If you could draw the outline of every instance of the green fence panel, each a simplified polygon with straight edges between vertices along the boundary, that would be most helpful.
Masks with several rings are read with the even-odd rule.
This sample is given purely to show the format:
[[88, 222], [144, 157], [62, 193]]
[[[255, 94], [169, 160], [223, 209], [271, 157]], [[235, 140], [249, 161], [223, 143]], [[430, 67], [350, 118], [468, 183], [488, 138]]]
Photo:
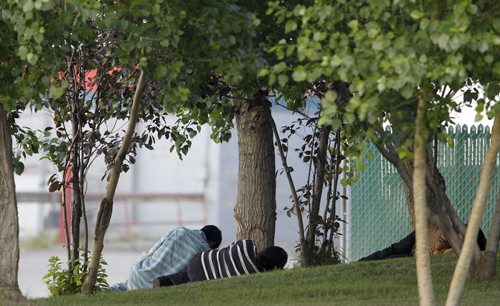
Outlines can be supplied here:
[[[379, 154], [374, 145], [369, 144], [369, 149], [375, 153], [373, 159], [365, 160], [365, 169], [360, 175], [360, 180], [351, 187], [351, 249], [350, 260], [356, 260], [375, 251], [386, 247], [404, 237], [412, 231], [406, 196], [401, 179], [395, 168]], [[457, 126], [448, 130], [448, 134], [454, 138], [454, 147], [441, 143], [438, 147], [438, 166], [446, 181], [447, 194], [462, 221], [466, 223], [469, 217], [479, 181], [482, 163], [491, 138], [490, 128], [481, 125], [477, 127]], [[481, 228], [487, 233], [494, 210], [495, 194], [500, 191], [500, 175], [497, 171], [493, 180], [487, 203], [487, 207], [482, 220]], [[500, 157], [497, 157], [497, 170], [500, 164]]]

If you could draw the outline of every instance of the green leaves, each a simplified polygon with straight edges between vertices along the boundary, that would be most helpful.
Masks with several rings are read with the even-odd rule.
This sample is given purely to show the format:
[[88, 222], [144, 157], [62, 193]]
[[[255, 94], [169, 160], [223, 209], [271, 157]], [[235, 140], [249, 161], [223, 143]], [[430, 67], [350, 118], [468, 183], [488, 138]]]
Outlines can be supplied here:
[[285, 33], [288, 33], [297, 29], [297, 23], [291, 20], [290, 20], [286, 22], [285, 27]]
[[487, 98], [492, 100], [496, 98], [500, 93], [500, 84], [497, 82], [492, 81], [492, 82], [487, 83], [485, 93]]
[[34, 6], [34, 4], [32, 0], [27, 0], [26, 2], [25, 0], [22, 8], [24, 12], [28, 12], [33, 10]]
[[423, 11], [415, 10], [410, 13], [411, 18], [416, 19], [414, 20], [418, 20], [421, 19], [424, 15]]
[[26, 56], [26, 58], [29, 64], [34, 65], [38, 62], [38, 58], [39, 58], [37, 54], [32, 53], [28, 53]]
[[59, 84], [55, 83], [51, 84], [49, 88], [49, 96], [55, 99], [57, 99], [63, 95], [64, 91], [67, 87], [68, 86], [68, 82], [66, 80], [62, 80]]
[[354, 32], [358, 31], [359, 24], [357, 20], [352, 20], [347, 23], [347, 24], [350, 29]]
[[[498, 22], [487, 13], [484, 20], [479, 20], [476, 16], [491, 9], [485, 4], [481, 6], [465, 1], [454, 3], [453, 10], [444, 11], [429, 3], [355, 1], [333, 6], [319, 3], [306, 7], [296, 7], [291, 14], [284, 8], [274, 14], [287, 17], [283, 20], [286, 29], [294, 29], [298, 36], [293, 40], [282, 40], [272, 49], [283, 62], [293, 62], [293, 66], [280, 67], [280, 63], [276, 64], [271, 72], [271, 77], [290, 72], [294, 82], [308, 82], [312, 83], [325, 79], [330, 82], [341, 81], [350, 84], [350, 89], [354, 96], [347, 102], [346, 109], [362, 120], [370, 118], [370, 122], [382, 116], [380, 95], [390, 91], [400, 97], [400, 101], [394, 101], [395, 105], [424, 96], [428, 99], [441, 99], [436, 95], [428, 95], [418, 89], [429, 84], [446, 84], [456, 91], [461, 87], [466, 77], [474, 75], [477, 80], [487, 83], [492, 76], [498, 80], [498, 71], [495, 71], [495, 56], [492, 52], [495, 39], [494, 34], [489, 32]], [[334, 115], [336, 111], [328, 112], [329, 107], [334, 110], [338, 107], [328, 99], [323, 99], [324, 112]], [[329, 33], [329, 43], [318, 46], [316, 41], [321, 41], [319, 33]], [[440, 120], [445, 121], [449, 120], [449, 116], [439, 111], [442, 116]], [[296, 50], [296, 52], [287, 52], [283, 50]], [[300, 24], [295, 30], [294, 23]], [[439, 19], [432, 17], [440, 15]], [[493, 98], [492, 93], [487, 96]]]
[[307, 73], [303, 65], [296, 67], [294, 71], [293, 72], [292, 77], [294, 81], [299, 82], [305, 81], [307, 78]]
[[19, 47], [18, 52], [18, 56], [23, 59], [26, 58], [27, 54], [28, 54], [28, 50], [26, 46], [23, 45]]
[[449, 36], [445, 33], [440, 33], [436, 32], [432, 34], [431, 34], [430, 38], [433, 43], [437, 44], [440, 48], [445, 50], [448, 49]]
[[[457, 1], [449, 4], [447, 10], [437, 3], [409, 1], [367, 1], [317, 2], [305, 7], [299, 5], [290, 9], [275, 2], [268, 12], [273, 14], [290, 38], [278, 40], [270, 50], [278, 60], [271, 69], [264, 71], [271, 86], [287, 84], [282, 93], [298, 101], [305, 91], [296, 90], [306, 83], [324, 96], [321, 101], [322, 115], [319, 124], [357, 128], [362, 124], [365, 135], [375, 135], [382, 123], [388, 121], [398, 129], [400, 139], [395, 140], [401, 158], [412, 158], [412, 152], [416, 101], [423, 99], [430, 102], [425, 130], [427, 136], [434, 135], [441, 141], [446, 141], [444, 126], [451, 123], [450, 112], [464, 103], [469, 104], [473, 101], [478, 101], [483, 114], [487, 113], [490, 117], [500, 110], [500, 103], [498, 103], [500, 66], [497, 60], [499, 42], [497, 36], [500, 24], [492, 13], [494, 6], [491, 2], [472, 3], [468, 1]], [[480, 94], [473, 90], [466, 90], [462, 101], [452, 99], [453, 93], [460, 91], [467, 77], [484, 86], [484, 100], [480, 99]], [[335, 88], [339, 83], [347, 85], [350, 96], [337, 96], [340, 92]], [[360, 152], [354, 152], [345, 154], [352, 157]], [[445, 88], [450, 96], [442, 93]], [[291, 76], [285, 83], [285, 76]]]
[[[84, 262], [84, 259], [89, 257], [88, 254], [84, 254], [84, 252], [80, 252], [81, 258], [78, 259], [75, 265], [71, 268], [63, 268], [63, 264], [58, 256], [51, 256], [48, 265], [48, 272], [43, 277], [44, 283], [46, 284], [51, 296], [60, 296], [81, 293], [81, 288], [87, 274], [87, 263]], [[98, 269], [95, 290], [100, 292], [109, 286], [106, 280], [108, 276], [106, 270], [107, 263], [101, 255], [99, 262], [97, 269]]]

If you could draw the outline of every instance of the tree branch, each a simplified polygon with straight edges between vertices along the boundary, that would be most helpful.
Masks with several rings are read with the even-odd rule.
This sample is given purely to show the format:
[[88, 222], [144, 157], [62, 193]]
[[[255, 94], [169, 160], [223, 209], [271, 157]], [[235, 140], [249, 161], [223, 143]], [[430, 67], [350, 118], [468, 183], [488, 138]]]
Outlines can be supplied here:
[[470, 219], [468, 223], [464, 244], [451, 282], [446, 305], [458, 305], [463, 294], [466, 280], [471, 266], [474, 253], [476, 247], [476, 238], [478, 233], [488, 194], [495, 171], [496, 158], [500, 148], [500, 114], [496, 114], [491, 133], [491, 144], [486, 153], [482, 168], [480, 180], [474, 201]]

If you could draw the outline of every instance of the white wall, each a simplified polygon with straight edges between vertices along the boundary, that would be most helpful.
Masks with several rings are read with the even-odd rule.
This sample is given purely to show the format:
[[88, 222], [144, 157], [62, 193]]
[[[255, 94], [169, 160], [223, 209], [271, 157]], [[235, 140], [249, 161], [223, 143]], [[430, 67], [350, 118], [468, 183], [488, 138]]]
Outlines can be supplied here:
[[[47, 160], [39, 160], [39, 156], [29, 156], [23, 162], [25, 166], [22, 176], [15, 175], [16, 192], [42, 192], [47, 190], [48, 171], [53, 168]], [[58, 208], [56, 203], [45, 203], [41, 202], [29, 203], [24, 203], [20, 202], [18, 206], [19, 221], [20, 237], [23, 238], [35, 235], [41, 231], [43, 227], [43, 222], [51, 210]], [[36, 114], [29, 112], [24, 112], [16, 122], [21, 128], [28, 126], [34, 129], [42, 129], [51, 121], [47, 114], [43, 112]], [[14, 150], [16, 150], [15, 144], [13, 142]]]
[[[193, 141], [193, 145], [187, 156], [180, 160], [175, 152], [170, 153], [170, 142], [165, 140], [157, 141], [153, 151], [141, 149], [136, 157], [136, 162], [127, 173], [122, 173], [116, 193], [116, 196], [144, 194], [203, 194], [206, 202], [184, 201], [179, 206], [178, 201], [164, 200], [145, 201], [141, 200], [115, 200], [112, 220], [107, 236], [110, 240], [125, 240], [135, 238], [154, 240], [174, 226], [183, 225], [197, 229], [205, 224], [216, 224], [222, 228], [225, 243], [236, 239], [234, 227], [233, 213], [237, 192], [238, 153], [236, 132], [233, 130], [233, 137], [228, 143], [216, 144], [209, 137], [210, 131], [209, 127], [203, 127], [202, 131]], [[284, 175], [277, 175], [277, 202], [276, 243], [286, 245], [290, 247], [295, 245], [298, 239], [298, 230], [295, 216], [287, 217], [284, 206], [291, 207], [290, 188]], [[55, 170], [47, 164], [40, 163], [37, 157], [27, 160], [27, 171], [20, 177], [16, 177], [18, 192], [35, 190], [20, 187], [37, 185], [36, 191], [47, 191], [46, 178]], [[106, 168], [102, 158], [98, 158], [94, 163], [87, 178], [88, 186], [87, 195], [104, 194], [106, 185], [101, 179]], [[39, 214], [42, 205], [34, 204], [29, 206], [22, 204], [20, 208], [20, 224], [31, 224], [33, 234], [40, 229], [44, 217]], [[307, 167], [291, 152], [288, 162], [296, 170], [292, 173], [297, 187], [303, 185], [307, 177]], [[273, 115], [279, 128], [296, 120], [298, 116], [279, 108], [275, 108]], [[22, 121], [28, 125], [41, 127], [51, 120], [46, 115], [40, 114], [32, 115], [24, 113]], [[87, 200], [88, 218], [92, 225], [98, 212], [99, 198], [93, 201]], [[278, 152], [276, 152], [276, 170], [283, 169]], [[291, 147], [302, 145], [297, 137], [290, 142]], [[170, 117], [167, 122], [172, 123], [176, 118]], [[137, 131], [142, 131], [145, 126], [139, 126]], [[339, 215], [343, 214], [339, 204]]]

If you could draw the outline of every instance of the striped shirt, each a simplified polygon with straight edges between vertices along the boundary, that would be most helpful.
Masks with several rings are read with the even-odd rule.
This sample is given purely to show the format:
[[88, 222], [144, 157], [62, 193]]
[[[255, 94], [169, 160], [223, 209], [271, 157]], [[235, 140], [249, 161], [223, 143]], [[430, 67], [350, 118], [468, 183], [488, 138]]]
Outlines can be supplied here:
[[[438, 227], [433, 225], [429, 225], [428, 227], [427, 234], [427, 247], [431, 255], [433, 254], [437, 254], [451, 247], [450, 245], [444, 236], [444, 235]], [[412, 249], [412, 254], [415, 255], [416, 249], [416, 244], [415, 244]]]
[[237, 240], [227, 247], [217, 250], [209, 250], [196, 255], [189, 264], [188, 269], [189, 277], [191, 281], [198, 281], [216, 279], [235, 276], [245, 275], [259, 272], [256, 263], [256, 256], [254, 244], [252, 240]]
[[152, 281], [159, 276], [174, 274], [184, 269], [187, 265], [192, 257], [196, 254], [210, 249], [204, 233], [200, 230], [192, 230], [182, 227], [178, 227], [168, 233], [154, 245], [144, 257], [133, 265], [129, 273], [127, 285], [127, 289], [131, 290], [147, 288], [153, 288]]

